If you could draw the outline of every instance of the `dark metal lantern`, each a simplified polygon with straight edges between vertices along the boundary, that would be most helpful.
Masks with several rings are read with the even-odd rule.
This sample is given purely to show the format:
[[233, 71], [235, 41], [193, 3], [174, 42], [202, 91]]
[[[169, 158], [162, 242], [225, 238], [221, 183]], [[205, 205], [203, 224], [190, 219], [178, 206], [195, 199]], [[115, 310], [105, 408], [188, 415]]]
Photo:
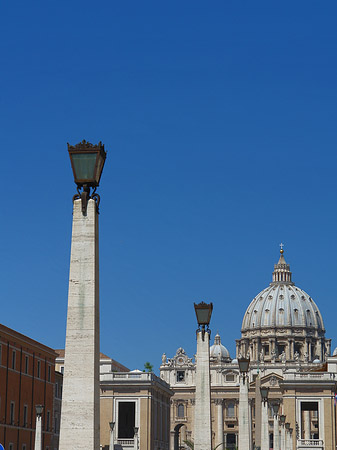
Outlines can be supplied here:
[[104, 145], [100, 142], [96, 145], [91, 144], [83, 140], [82, 142], [72, 147], [68, 142], [68, 150], [71, 161], [75, 182], [80, 188], [84, 185], [91, 187], [98, 187], [106, 157], [106, 153], [104, 149]]
[[239, 371], [244, 374], [246, 374], [248, 372], [250, 361], [250, 359], [248, 358], [240, 357], [242, 358], [238, 358]]
[[264, 402], [265, 401], [266, 401], [268, 397], [269, 388], [264, 386], [261, 386], [260, 389], [261, 396]]
[[42, 413], [43, 413], [43, 409], [44, 409], [43, 405], [36, 405], [35, 407], [37, 416], [40, 417], [41, 417]]
[[[75, 182], [77, 185], [78, 194], [73, 197], [73, 200], [81, 199], [82, 203], [82, 211], [83, 215], [86, 215], [88, 199], [95, 199], [98, 211], [98, 208], [100, 199], [99, 195], [95, 193], [100, 181], [106, 157], [106, 153], [103, 145], [100, 141], [96, 146], [84, 140], [72, 147], [68, 142], [68, 150], [71, 162]], [[89, 192], [91, 188], [93, 188], [93, 193]]]
[[198, 304], [194, 303], [194, 306], [198, 324], [200, 326], [208, 326], [210, 322], [211, 317], [213, 308], [213, 303], [206, 304], [205, 302], [202, 302]]

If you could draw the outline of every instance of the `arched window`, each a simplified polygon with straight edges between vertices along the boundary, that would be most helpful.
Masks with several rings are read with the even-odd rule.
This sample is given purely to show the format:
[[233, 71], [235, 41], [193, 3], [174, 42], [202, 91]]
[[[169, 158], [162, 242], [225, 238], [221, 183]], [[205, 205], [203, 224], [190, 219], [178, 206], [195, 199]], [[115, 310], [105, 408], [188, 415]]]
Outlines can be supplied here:
[[226, 376], [226, 381], [235, 381], [235, 375], [232, 373], [228, 374]]
[[184, 406], [181, 402], [179, 405], [178, 403], [177, 412], [177, 417], [182, 418], [186, 417], [185, 416]]

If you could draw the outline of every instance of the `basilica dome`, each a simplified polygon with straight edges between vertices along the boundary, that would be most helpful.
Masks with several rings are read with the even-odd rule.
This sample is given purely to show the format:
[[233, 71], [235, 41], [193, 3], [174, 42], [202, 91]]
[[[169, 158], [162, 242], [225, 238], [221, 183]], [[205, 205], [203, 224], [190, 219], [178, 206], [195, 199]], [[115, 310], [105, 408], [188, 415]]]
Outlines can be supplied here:
[[242, 331], [266, 327], [302, 327], [309, 328], [320, 331], [324, 331], [323, 319], [317, 306], [311, 297], [303, 290], [295, 286], [291, 279], [290, 267], [286, 262], [282, 251], [278, 264], [274, 265], [273, 281], [270, 285], [259, 293], [252, 301], [247, 309], [242, 322]]
[[229, 352], [226, 347], [221, 344], [221, 339], [219, 334], [216, 334], [214, 341], [214, 343], [210, 348], [210, 357], [222, 360], [230, 360], [230, 356]]
[[274, 266], [272, 281], [269, 286], [256, 295], [247, 308], [243, 319], [241, 331], [241, 339], [238, 343], [237, 352], [242, 354], [248, 352], [253, 360], [258, 360], [267, 355], [267, 359], [294, 360], [298, 358], [304, 361], [312, 361], [316, 358], [323, 360], [330, 351], [330, 340], [325, 340], [325, 331], [322, 316], [315, 302], [308, 294], [293, 283], [289, 264], [285, 261], [283, 248], [281, 248], [279, 261]]

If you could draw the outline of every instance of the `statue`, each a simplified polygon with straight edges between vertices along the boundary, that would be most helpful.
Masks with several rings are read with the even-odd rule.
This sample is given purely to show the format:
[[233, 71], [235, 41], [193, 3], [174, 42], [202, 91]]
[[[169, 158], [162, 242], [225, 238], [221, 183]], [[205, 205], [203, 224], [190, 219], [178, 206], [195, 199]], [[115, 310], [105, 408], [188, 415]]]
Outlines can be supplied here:
[[294, 359], [297, 364], [299, 361], [299, 353], [296, 351], [294, 355]]
[[167, 361], [167, 358], [165, 353], [163, 353], [162, 358], [162, 365], [166, 365]]
[[275, 363], [276, 359], [276, 352], [274, 348], [271, 352], [271, 359], [272, 363]]
[[260, 362], [264, 362], [264, 351], [265, 350], [261, 349], [260, 354]]
[[305, 352], [304, 355], [304, 362], [307, 363], [308, 363], [309, 357], [307, 352]]
[[281, 356], [281, 361], [284, 365], [286, 362], [286, 356], [285, 351], [283, 351], [280, 356]]

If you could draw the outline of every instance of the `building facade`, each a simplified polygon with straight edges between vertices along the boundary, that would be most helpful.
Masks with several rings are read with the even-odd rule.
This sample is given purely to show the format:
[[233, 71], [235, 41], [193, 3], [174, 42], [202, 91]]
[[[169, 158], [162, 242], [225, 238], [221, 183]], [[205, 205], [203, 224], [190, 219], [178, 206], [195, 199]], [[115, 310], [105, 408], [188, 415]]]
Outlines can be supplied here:
[[[127, 373], [115, 372], [101, 372], [100, 378], [101, 396], [100, 404], [101, 412], [101, 449], [109, 450], [110, 439], [115, 450], [139, 450], [169, 450], [170, 412], [170, 399], [173, 394], [168, 384], [154, 374], [136, 370]], [[110, 423], [114, 423], [113, 431], [111, 431]]]
[[6, 450], [33, 450], [35, 441], [36, 405], [43, 405], [42, 424], [42, 450], [52, 450], [57, 449], [57, 440], [54, 435], [53, 423], [54, 419], [55, 360], [56, 356], [54, 350], [34, 340], [0, 324], [0, 442]]
[[[337, 356], [330, 357], [331, 340], [326, 338], [323, 320], [317, 305], [309, 295], [292, 282], [292, 274], [281, 249], [280, 261], [275, 265], [271, 284], [263, 290], [252, 300], [244, 314], [241, 331], [241, 338], [236, 341], [236, 357], [232, 360], [218, 333], [210, 350], [212, 437], [212, 446], [222, 449], [237, 448], [239, 436], [238, 422], [239, 412], [239, 367], [237, 357], [248, 357], [250, 361], [248, 376], [249, 386], [249, 406], [251, 441], [257, 447], [261, 446], [261, 400], [260, 387], [268, 387], [268, 405], [279, 404], [277, 423], [280, 415], [286, 415], [287, 429], [292, 429], [293, 433], [287, 432], [288, 447], [301, 450], [314, 448], [322, 450], [336, 450], [336, 409], [334, 398], [337, 387]], [[187, 448], [193, 443], [196, 362], [186, 354], [183, 348], [179, 348], [175, 356], [168, 360], [164, 353], [160, 370], [161, 378], [169, 383], [174, 393], [171, 410], [171, 435], [170, 446], [171, 450]], [[269, 448], [274, 448], [274, 441], [279, 442], [285, 432], [282, 424], [274, 439], [274, 422], [273, 411], [270, 406], [268, 423], [269, 431]]]

